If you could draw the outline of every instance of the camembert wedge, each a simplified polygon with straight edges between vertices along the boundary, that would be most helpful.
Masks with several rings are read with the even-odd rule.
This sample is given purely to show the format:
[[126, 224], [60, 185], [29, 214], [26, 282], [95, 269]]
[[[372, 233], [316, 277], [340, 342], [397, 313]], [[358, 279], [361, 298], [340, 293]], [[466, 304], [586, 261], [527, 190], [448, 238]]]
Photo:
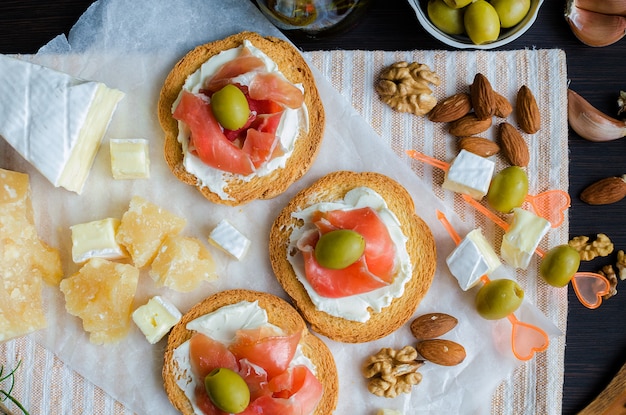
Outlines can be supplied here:
[[0, 135], [21, 155], [47, 178], [54, 185], [80, 194], [91, 169], [94, 159], [113, 114], [124, 93], [99, 82], [83, 80], [49, 68], [0, 54], [0, 94], [2, 98], [0, 102]]

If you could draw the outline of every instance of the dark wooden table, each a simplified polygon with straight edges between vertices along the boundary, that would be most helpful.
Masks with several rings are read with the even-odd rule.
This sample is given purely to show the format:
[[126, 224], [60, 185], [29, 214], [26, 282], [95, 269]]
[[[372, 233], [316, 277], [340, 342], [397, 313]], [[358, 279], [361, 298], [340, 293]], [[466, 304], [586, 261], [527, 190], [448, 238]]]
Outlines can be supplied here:
[[[626, 291], [605, 302], [599, 309], [589, 310], [581, 305], [570, 288], [569, 297], [570, 301], [566, 342], [563, 414], [572, 414], [581, 410], [604, 388], [626, 360]], [[558, 48], [566, 51], [568, 75], [571, 87], [604, 112], [615, 116], [617, 110], [615, 102], [620, 90], [626, 90], [626, 79], [623, 74], [626, 60], [626, 39], [608, 47], [592, 48], [584, 45], [575, 38], [563, 17], [565, 0], [545, 0], [534, 26], [524, 35], [502, 49], [539, 48]], [[570, 234], [594, 237], [598, 233], [607, 233], [617, 248], [626, 250], [626, 200], [611, 205], [595, 207], [584, 204], [578, 197], [583, 188], [598, 179], [626, 173], [626, 140], [619, 140], [609, 143], [591, 143], [570, 132], [570, 194], [573, 198], [570, 212]], [[368, 14], [352, 31], [330, 38], [317, 40], [292, 36], [290, 37], [304, 51], [337, 49], [398, 50], [429, 49], [450, 49], [430, 36], [423, 30], [406, 0], [375, 0]], [[67, 33], [77, 19], [91, 4], [91, 0], [56, 0], [52, 3], [33, 0], [1, 0], [0, 5], [0, 53], [34, 53], [57, 34]], [[614, 254], [607, 258], [597, 259], [590, 263], [583, 263], [580, 270], [597, 271], [603, 265], [616, 262]], [[618, 285], [619, 292], [624, 283]]]

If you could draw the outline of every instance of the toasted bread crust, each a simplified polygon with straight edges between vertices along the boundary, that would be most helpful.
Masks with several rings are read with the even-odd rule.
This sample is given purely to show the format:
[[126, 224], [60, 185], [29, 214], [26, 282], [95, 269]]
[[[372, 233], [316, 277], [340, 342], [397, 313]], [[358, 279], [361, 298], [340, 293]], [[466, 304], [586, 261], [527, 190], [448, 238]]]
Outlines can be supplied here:
[[[256, 199], [270, 199], [282, 193], [294, 182], [307, 172], [319, 151], [325, 126], [325, 115], [322, 103], [311, 71], [301, 54], [286, 41], [272, 37], [264, 37], [252, 32], [243, 32], [224, 39], [198, 46], [182, 58], [174, 67], [167, 77], [161, 90], [158, 105], [158, 115], [161, 126], [165, 133], [164, 151], [166, 162], [175, 176], [183, 182], [196, 187], [209, 200], [216, 203], [234, 206], [244, 204]], [[284, 168], [278, 169], [263, 177], [256, 177], [249, 181], [242, 181], [237, 176], [226, 173], [224, 177], [228, 184], [225, 190], [230, 196], [230, 200], [225, 200], [200, 184], [198, 179], [184, 169], [182, 147], [177, 139], [178, 131], [178, 123], [172, 116], [172, 106], [179, 94], [188, 76], [195, 72], [205, 62], [222, 51], [238, 47], [247, 39], [266, 54], [276, 63], [283, 74], [291, 83], [304, 85], [304, 96], [309, 118], [308, 132], [301, 130], [293, 153], [288, 160]]]
[[270, 323], [282, 328], [289, 333], [302, 331], [301, 343], [303, 353], [312, 361], [316, 369], [316, 376], [323, 386], [323, 395], [314, 413], [316, 415], [324, 415], [332, 413], [337, 404], [338, 394], [338, 378], [334, 358], [325, 343], [313, 334], [309, 332], [303, 319], [291, 305], [279, 297], [266, 293], [248, 290], [238, 289], [219, 292], [207, 298], [194, 306], [184, 315], [179, 323], [170, 332], [164, 357], [164, 364], [162, 372], [165, 390], [172, 405], [185, 415], [192, 415], [194, 411], [188, 399], [176, 383], [175, 370], [173, 356], [174, 350], [192, 336], [193, 332], [186, 329], [187, 323], [201, 316], [216, 310], [223, 306], [237, 303], [241, 301], [258, 301], [259, 306], [266, 310]]
[[[397, 182], [381, 174], [369, 172], [359, 173], [340, 171], [322, 177], [310, 187], [297, 194], [282, 211], [273, 224], [270, 233], [270, 260], [277, 279], [293, 301], [295, 306], [310, 324], [313, 330], [334, 340], [349, 343], [357, 343], [370, 341], [387, 336], [404, 324], [412, 315], [431, 285], [436, 265], [436, 252], [434, 238], [429, 228], [423, 220], [415, 214], [413, 200], [407, 191]], [[322, 311], [317, 310], [303, 285], [299, 282], [293, 269], [287, 258], [287, 252], [290, 236], [294, 228], [301, 226], [292, 216], [293, 212], [301, 210], [315, 203], [342, 199], [349, 190], [361, 186], [369, 187], [381, 195], [400, 221], [403, 233], [408, 236], [407, 249], [412, 262], [413, 270], [412, 278], [406, 284], [404, 294], [379, 313], [371, 313], [370, 319], [364, 323], [352, 321], [330, 315]]]

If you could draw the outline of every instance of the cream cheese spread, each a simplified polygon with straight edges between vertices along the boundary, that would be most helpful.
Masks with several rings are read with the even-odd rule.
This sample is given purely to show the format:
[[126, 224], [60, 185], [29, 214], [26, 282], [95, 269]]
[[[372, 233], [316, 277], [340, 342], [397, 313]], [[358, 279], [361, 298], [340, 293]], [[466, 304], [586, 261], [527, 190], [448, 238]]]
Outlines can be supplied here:
[[[199, 317], [187, 323], [186, 328], [207, 336], [227, 346], [234, 342], [237, 329], [255, 329], [261, 327], [270, 327], [282, 333], [280, 328], [270, 323], [266, 311], [256, 302], [241, 301], [241, 302], [222, 307], [212, 312]], [[197, 385], [196, 380], [192, 373], [188, 340], [174, 350], [173, 356], [176, 382], [191, 403], [196, 414], [201, 415], [204, 413], [198, 408], [194, 390]], [[316, 373], [315, 367], [311, 360], [303, 354], [301, 345], [299, 345], [289, 367], [303, 365], [310, 369], [312, 373]]]
[[[273, 158], [261, 166], [253, 173], [247, 176], [229, 173], [209, 166], [189, 151], [189, 129], [184, 122], [178, 120], [178, 141], [182, 144], [183, 156], [183, 164], [186, 170], [197, 178], [200, 185], [206, 187], [225, 201], [233, 198], [224, 190], [227, 184], [226, 179], [235, 178], [249, 182], [252, 178], [265, 176], [280, 168], [284, 168], [295, 147], [300, 131], [308, 131], [308, 110], [304, 103], [299, 109], [285, 108], [276, 132], [278, 139], [278, 144], [283, 154]], [[277, 64], [259, 49], [253, 46], [251, 42], [245, 40], [242, 46], [223, 51], [211, 58], [186, 79], [183, 90], [194, 93], [198, 93], [206, 80], [215, 74], [221, 66], [237, 57], [244, 46], [250, 50], [253, 55], [264, 61], [266, 71], [281, 74]], [[249, 73], [234, 77], [232, 81], [248, 87], [254, 75]], [[180, 99], [180, 95], [173, 105], [172, 112], [174, 111]], [[299, 89], [303, 90], [302, 84], [296, 84]]]
[[[358, 187], [348, 191], [343, 200], [331, 202], [324, 202], [312, 205], [303, 210], [292, 213], [293, 217], [303, 221], [304, 225], [292, 231], [286, 254], [299, 282], [302, 283], [316, 308], [331, 315], [353, 321], [366, 322], [371, 318], [370, 309], [374, 312], [379, 312], [385, 307], [389, 306], [394, 299], [402, 296], [407, 282], [411, 279], [413, 268], [406, 246], [407, 238], [402, 232], [400, 222], [381, 196], [372, 189], [365, 187]], [[317, 211], [345, 210], [356, 209], [365, 207], [370, 207], [376, 211], [387, 228], [396, 249], [396, 256], [397, 272], [391, 284], [366, 293], [339, 298], [322, 297], [312, 288], [305, 275], [303, 257], [297, 249], [297, 242], [304, 233], [316, 227], [311, 221], [312, 214]]]

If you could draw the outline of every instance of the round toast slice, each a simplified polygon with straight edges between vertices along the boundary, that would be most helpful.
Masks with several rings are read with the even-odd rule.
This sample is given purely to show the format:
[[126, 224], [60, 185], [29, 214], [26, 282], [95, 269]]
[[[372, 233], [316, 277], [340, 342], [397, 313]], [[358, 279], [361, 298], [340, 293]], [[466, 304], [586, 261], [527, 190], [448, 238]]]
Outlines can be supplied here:
[[[322, 141], [325, 125], [325, 112], [311, 70], [298, 50], [286, 41], [273, 37], [265, 37], [253, 32], [242, 32], [229, 37], [199, 46], [189, 52], [176, 64], [167, 77], [161, 90], [158, 105], [158, 115], [160, 124], [165, 134], [164, 153], [166, 162], [174, 175], [184, 183], [194, 186], [209, 200], [215, 203], [233, 206], [241, 205], [257, 199], [270, 199], [282, 193], [293, 183], [306, 173], [315, 159]], [[224, 172], [223, 177], [227, 184], [225, 190], [229, 199], [223, 199], [200, 182], [196, 177], [184, 169], [182, 145], [178, 141], [178, 124], [172, 115], [172, 108], [188, 76], [195, 72], [207, 60], [225, 50], [238, 47], [247, 39], [256, 47], [260, 49], [277, 64], [283, 75], [293, 84], [301, 84], [304, 88], [304, 99], [309, 119], [308, 130], [301, 130], [294, 149], [284, 168], [279, 168], [266, 175], [244, 180], [240, 176]]]
[[170, 401], [176, 409], [185, 415], [190, 415], [194, 414], [191, 403], [177, 384], [175, 363], [173, 359], [174, 350], [186, 341], [190, 339], [194, 332], [186, 328], [187, 323], [201, 316], [216, 310], [224, 306], [244, 301], [252, 302], [257, 301], [260, 307], [266, 310], [270, 323], [275, 325], [290, 333], [301, 331], [302, 335], [300, 342], [303, 354], [310, 359], [316, 368], [316, 376], [323, 386], [323, 394], [313, 415], [324, 415], [332, 413], [337, 404], [338, 396], [338, 377], [335, 362], [332, 354], [324, 342], [309, 331], [305, 322], [297, 311], [287, 301], [268, 293], [242, 289], [221, 291], [209, 297], [192, 307], [172, 329], [169, 335], [166, 350], [164, 356], [164, 364], [162, 372], [164, 387]]
[[[308, 188], [301, 191], [288, 203], [275, 220], [270, 231], [270, 258], [273, 270], [280, 284], [292, 299], [295, 306], [310, 324], [313, 330], [336, 341], [348, 343], [358, 343], [371, 341], [387, 336], [403, 325], [413, 314], [432, 283], [436, 266], [436, 249], [433, 235], [426, 223], [415, 213], [413, 200], [405, 188], [394, 180], [380, 173], [339, 171], [324, 176]], [[298, 280], [295, 272], [287, 257], [290, 237], [294, 229], [303, 225], [292, 214], [316, 203], [341, 200], [349, 190], [362, 186], [369, 187], [383, 197], [389, 208], [397, 217], [401, 224], [402, 231], [408, 239], [406, 248], [411, 260], [412, 276], [405, 286], [404, 295], [394, 299], [389, 306], [377, 313], [370, 309], [370, 319], [365, 322], [358, 322], [331, 315], [316, 308], [305, 288]]]

